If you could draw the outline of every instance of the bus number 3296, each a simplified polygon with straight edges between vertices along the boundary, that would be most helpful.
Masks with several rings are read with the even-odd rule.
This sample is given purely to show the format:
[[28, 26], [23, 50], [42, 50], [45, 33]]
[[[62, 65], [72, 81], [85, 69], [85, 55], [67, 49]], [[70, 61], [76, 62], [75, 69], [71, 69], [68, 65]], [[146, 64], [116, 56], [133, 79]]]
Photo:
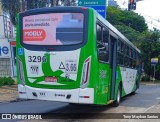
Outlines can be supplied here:
[[46, 56], [28, 56], [28, 62], [46, 62]]

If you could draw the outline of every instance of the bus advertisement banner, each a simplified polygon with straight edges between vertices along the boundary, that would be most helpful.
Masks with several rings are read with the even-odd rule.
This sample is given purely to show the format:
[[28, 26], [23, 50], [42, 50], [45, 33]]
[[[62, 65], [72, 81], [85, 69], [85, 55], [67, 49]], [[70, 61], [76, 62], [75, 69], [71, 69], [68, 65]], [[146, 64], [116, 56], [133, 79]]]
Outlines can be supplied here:
[[[72, 42], [78, 44], [81, 43], [83, 36], [83, 25], [84, 15], [81, 13], [48, 13], [46, 14], [42, 14], [29, 16], [25, 16], [23, 19], [23, 43], [31, 45], [69, 45], [71, 42], [70, 42], [70, 38], [72, 38], [72, 40], [77, 40]], [[73, 32], [74, 34], [76, 36], [73, 36]], [[62, 39], [62, 35], [63, 33], [63, 37]]]

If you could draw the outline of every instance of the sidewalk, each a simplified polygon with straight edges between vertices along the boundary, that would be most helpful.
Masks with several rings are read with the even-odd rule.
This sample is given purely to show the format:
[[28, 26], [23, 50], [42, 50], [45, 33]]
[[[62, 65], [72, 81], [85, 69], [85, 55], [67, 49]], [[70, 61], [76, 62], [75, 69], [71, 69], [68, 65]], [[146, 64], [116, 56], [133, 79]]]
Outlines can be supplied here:
[[0, 89], [0, 103], [9, 102], [17, 99], [18, 97], [18, 89], [17, 85], [12, 85], [10, 86], [1, 86]]
[[141, 82], [140, 83], [140, 84], [147, 85], [160, 85], [160, 82], [152, 82], [154, 81], [148, 82], [143, 82], [145, 81]]

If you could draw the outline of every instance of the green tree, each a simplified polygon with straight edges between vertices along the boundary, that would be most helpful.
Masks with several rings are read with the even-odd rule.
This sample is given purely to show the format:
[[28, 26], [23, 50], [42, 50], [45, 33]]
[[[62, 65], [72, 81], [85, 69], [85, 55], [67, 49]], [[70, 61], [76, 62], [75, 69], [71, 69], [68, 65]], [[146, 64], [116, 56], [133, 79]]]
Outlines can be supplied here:
[[9, 13], [11, 20], [14, 25], [16, 24], [16, 20], [15, 17], [18, 12], [20, 12], [20, 9], [21, 5], [20, 0], [1, 0], [3, 10], [5, 13]]
[[[131, 11], [122, 10], [118, 8], [114, 7], [108, 7], [107, 10], [107, 20], [113, 25], [133, 43], [141, 50], [142, 56], [142, 62], [144, 62], [144, 69], [145, 73], [149, 76], [153, 76], [153, 68], [151, 65], [151, 58], [153, 58], [158, 57], [159, 59], [160, 60], [160, 31], [156, 29], [152, 30], [148, 30], [148, 28], [143, 17]], [[159, 62], [156, 67], [156, 79], [160, 79], [160, 61]]]
[[140, 33], [144, 31], [148, 30], [147, 23], [146, 25], [145, 20], [143, 16], [138, 15], [138, 14], [131, 11], [123, 10], [122, 10], [119, 8], [114, 7], [110, 6], [108, 6], [107, 9], [107, 19], [111, 24], [115, 25], [128, 26], [135, 30], [136, 31], [140, 32]]
[[134, 41], [138, 39], [136, 38], [141, 34], [139, 32], [128, 26], [124, 25], [113, 25], [119, 30], [121, 30], [121, 33], [125, 35], [127, 38], [128, 39], [132, 42], [136, 42]]
[[[153, 76], [153, 69], [151, 65], [151, 58], [156, 58], [158, 57], [160, 61], [160, 31], [156, 29], [155, 28], [152, 32], [151, 30], [149, 31], [144, 33], [144, 34], [146, 38], [142, 41], [141, 45], [142, 59], [143, 63], [144, 61], [144, 67], [145, 73], [149, 76]], [[160, 79], [160, 62], [158, 65], [157, 63], [156, 70], [156, 79]]]

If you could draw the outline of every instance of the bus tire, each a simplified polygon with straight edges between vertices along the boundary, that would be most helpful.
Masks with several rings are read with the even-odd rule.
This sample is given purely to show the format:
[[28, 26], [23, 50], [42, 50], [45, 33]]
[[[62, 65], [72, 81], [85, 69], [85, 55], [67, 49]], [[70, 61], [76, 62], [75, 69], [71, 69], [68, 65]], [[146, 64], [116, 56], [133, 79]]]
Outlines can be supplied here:
[[122, 90], [121, 85], [119, 85], [117, 93], [116, 99], [113, 103], [114, 108], [115, 107], [118, 107], [120, 103], [121, 99], [121, 94]]

